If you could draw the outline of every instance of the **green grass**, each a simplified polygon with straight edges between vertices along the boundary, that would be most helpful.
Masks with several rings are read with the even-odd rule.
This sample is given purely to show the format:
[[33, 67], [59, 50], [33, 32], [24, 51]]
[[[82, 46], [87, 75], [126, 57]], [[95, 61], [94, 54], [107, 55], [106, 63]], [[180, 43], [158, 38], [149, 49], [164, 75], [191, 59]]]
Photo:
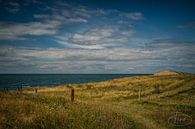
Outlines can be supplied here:
[[[194, 129], [195, 125], [194, 119], [195, 117], [195, 76], [191, 74], [180, 74], [182, 75], [164, 76], [153, 76], [153, 75], [137, 77], [129, 77], [96, 83], [73, 84], [72, 86], [75, 90], [75, 102], [70, 102], [70, 89], [66, 85], [49, 88], [47, 87], [39, 88], [37, 94], [34, 93], [34, 89], [28, 88], [29, 89], [24, 89], [22, 93], [11, 92], [7, 93], [0, 92], [0, 129]], [[178, 127], [168, 122], [168, 119], [173, 116], [177, 111], [190, 117], [193, 121], [188, 125]], [[141, 101], [138, 100], [138, 86], [143, 86]]]

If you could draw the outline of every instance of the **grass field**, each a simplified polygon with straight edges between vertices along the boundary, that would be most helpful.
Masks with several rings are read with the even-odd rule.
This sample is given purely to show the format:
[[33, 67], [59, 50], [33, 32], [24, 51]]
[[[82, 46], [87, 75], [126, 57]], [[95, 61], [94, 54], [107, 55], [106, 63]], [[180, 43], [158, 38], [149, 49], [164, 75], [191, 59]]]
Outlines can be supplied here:
[[[121, 78], [103, 82], [95, 83], [72, 84], [71, 86], [75, 89], [75, 102], [70, 102], [70, 86], [64, 85], [53, 87], [39, 87], [36, 94], [33, 88], [24, 89], [22, 92], [0, 92], [0, 129], [195, 129], [195, 75], [180, 73], [171, 75], [159, 74], [155, 75], [141, 76]], [[140, 92], [140, 99], [138, 98]]]

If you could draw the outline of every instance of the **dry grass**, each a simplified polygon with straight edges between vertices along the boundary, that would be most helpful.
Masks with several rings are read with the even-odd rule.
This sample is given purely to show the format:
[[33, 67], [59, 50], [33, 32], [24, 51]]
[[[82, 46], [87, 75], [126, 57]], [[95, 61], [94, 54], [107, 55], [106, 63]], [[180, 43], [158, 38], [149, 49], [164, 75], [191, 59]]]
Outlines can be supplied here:
[[[165, 76], [155, 76], [129, 77], [96, 83], [74, 84], [72, 86], [75, 90], [75, 97], [76, 101], [73, 103], [70, 102], [70, 89], [65, 85], [63, 86], [38, 88], [38, 92], [36, 95], [34, 89], [25, 89], [22, 94], [10, 93], [0, 93], [1, 100], [0, 111], [0, 128], [5, 129], [17, 128], [32, 129], [38, 128], [45, 129], [69, 129], [67, 128], [75, 129], [126, 129], [130, 128], [135, 129], [180, 129], [184, 127], [173, 126], [167, 122], [168, 118], [174, 113], [179, 111], [188, 115], [194, 119], [195, 115], [194, 95], [195, 91], [195, 75], [181, 74], [183, 75]], [[138, 86], [142, 86], [142, 100], [138, 102]], [[195, 125], [194, 120], [190, 125], [184, 126], [185, 129], [192, 129]]]

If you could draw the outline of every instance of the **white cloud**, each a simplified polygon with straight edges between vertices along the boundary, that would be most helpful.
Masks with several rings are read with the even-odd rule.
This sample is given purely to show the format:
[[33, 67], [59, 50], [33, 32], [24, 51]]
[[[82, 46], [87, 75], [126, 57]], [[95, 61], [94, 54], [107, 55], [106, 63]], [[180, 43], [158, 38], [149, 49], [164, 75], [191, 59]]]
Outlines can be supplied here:
[[117, 30], [113, 28], [106, 27], [104, 28], [99, 28], [91, 29], [81, 34], [75, 34], [72, 38], [73, 41], [76, 42], [95, 42], [103, 40], [101, 39], [110, 38], [108, 37], [112, 36], [113, 33], [116, 33]]
[[178, 24], [177, 28], [182, 29], [195, 29], [195, 22], [190, 22], [190, 23], [179, 25]]
[[[84, 6], [78, 5], [73, 5], [62, 2], [55, 2], [58, 4], [52, 7], [46, 7], [52, 12], [49, 16], [49, 14], [34, 14], [34, 18], [45, 20], [49, 20], [53, 19], [54, 20], [58, 20], [64, 23], [64, 24], [81, 23], [87, 23], [89, 19], [95, 16], [100, 16], [108, 14], [107, 11], [106, 11], [102, 9], [91, 9]], [[63, 8], [59, 8], [62, 6], [63, 6]]]
[[21, 7], [19, 3], [15, 2], [9, 2], [6, 8], [7, 11], [11, 13], [16, 13], [20, 11], [21, 9], [20, 10]]
[[144, 19], [143, 14], [139, 12], [133, 12], [131, 13], [126, 13], [125, 16], [130, 19], [133, 20], [140, 20]]
[[23, 73], [23, 69], [33, 72], [48, 72], [73, 73], [94, 73], [92, 72], [101, 73], [115, 73], [119, 72], [123, 73], [127, 73], [130, 71], [146, 73], [147, 72], [153, 72], [150, 70], [157, 70], [169, 68], [176, 68], [174, 67], [185, 69], [194, 68], [195, 64], [195, 55], [194, 48], [195, 50], [195, 45], [186, 43], [177, 44], [169, 42], [153, 43], [144, 48], [126, 48], [120, 47], [100, 49], [90, 50], [92, 49], [70, 49], [38, 48], [16, 47], [1, 46], [0, 49], [0, 71], [5, 72], [7, 67], [7, 71], [17, 70]]
[[21, 23], [0, 23], [0, 39], [8, 39], [12, 40], [25, 39], [21, 36], [28, 35], [55, 35], [57, 33], [58, 29], [58, 28], [61, 24], [60, 22], [56, 21], [47, 21], [49, 22], [41, 23], [43, 22], [39, 22]]
[[45, 14], [34, 14], [33, 17], [37, 19], [48, 19], [50, 16], [51, 15]]
[[70, 18], [69, 17], [68, 22], [73, 23], [87, 23], [89, 21], [83, 18]]
[[[36, 36], [41, 35], [56, 35], [59, 31], [59, 27], [65, 24], [83, 23], [87, 23], [88, 22], [87, 17], [89, 17], [90, 13], [89, 14], [90, 10], [86, 10], [84, 7], [69, 9], [63, 10], [65, 9], [60, 10], [60, 9], [56, 7], [57, 8], [52, 11], [52, 14], [34, 14], [33, 17], [37, 20], [38, 18], [39, 22], [35, 21], [37, 22], [20, 23], [16, 23], [12, 22], [12, 23], [1, 22], [0, 25], [0, 39], [7, 40], [22, 40], [26, 39], [23, 37], [26, 35], [32, 35]], [[11, 1], [10, 5], [18, 8], [21, 6], [18, 3], [12, 2]], [[16, 8], [11, 8], [14, 9]]]
[[[88, 21], [87, 19], [80, 17], [75, 17], [71, 16], [71, 15], [71, 14], [62, 15], [56, 14], [51, 15], [45, 14], [34, 14], [33, 16], [34, 18], [46, 21], [52, 21], [50, 20], [57, 21], [61, 22], [61, 24], [66, 24], [81, 23], [87, 23]], [[70, 15], [70, 16], [65, 16], [67, 15]]]
[[19, 7], [20, 6], [19, 3], [13, 2], [9, 2], [8, 4], [14, 7]]
[[134, 32], [134, 31], [130, 29], [128, 30], [120, 30], [119, 28], [115, 27], [107, 26], [109, 27], [104, 27], [92, 28], [80, 33], [72, 34], [74, 35], [67, 37], [69, 38], [61, 39], [60, 40], [59, 36], [57, 42], [64, 45], [67, 45], [79, 48], [90, 49], [99, 49], [114, 46], [118, 46], [119, 43], [123, 43], [128, 42], [128, 39], [133, 36]]
[[[85, 23], [89, 23], [95, 19], [103, 19], [101, 18], [109, 19], [105, 16], [112, 14], [118, 18], [122, 15], [128, 17], [132, 20], [140, 20], [143, 16], [140, 12], [129, 13], [125, 13], [117, 10], [107, 9], [109, 10], [99, 8], [95, 9], [89, 8], [85, 6], [79, 5], [67, 4], [67, 2], [54, 2], [55, 4], [50, 7], [48, 6], [46, 7], [50, 13], [47, 14], [43, 13], [38, 14], [34, 14], [33, 17], [35, 21], [31, 21], [27, 23], [13, 23], [0, 22], [0, 39], [7, 40], [24, 40], [27, 38], [26, 35], [31, 35], [35, 36], [44, 35], [56, 35], [63, 32], [66, 26], [76, 24], [82, 23], [88, 25]], [[103, 46], [99, 46], [96, 44], [107, 44], [112, 42], [115, 43], [120, 43], [127, 42], [129, 37], [130, 37], [135, 33], [131, 28], [129, 31], [125, 31], [117, 30], [117, 28], [105, 27], [98, 27], [93, 29], [88, 30], [82, 33], [75, 33], [70, 40], [74, 43], [80, 48], [103, 48]], [[10, 2], [9, 5], [17, 8], [21, 8], [21, 4], [14, 2]], [[31, 2], [37, 4], [41, 4], [37, 0]], [[94, 46], [78, 46], [79, 45], [88, 45], [90, 44]], [[115, 34], [121, 35], [118, 38]], [[107, 24], [106, 20], [104, 24]]]

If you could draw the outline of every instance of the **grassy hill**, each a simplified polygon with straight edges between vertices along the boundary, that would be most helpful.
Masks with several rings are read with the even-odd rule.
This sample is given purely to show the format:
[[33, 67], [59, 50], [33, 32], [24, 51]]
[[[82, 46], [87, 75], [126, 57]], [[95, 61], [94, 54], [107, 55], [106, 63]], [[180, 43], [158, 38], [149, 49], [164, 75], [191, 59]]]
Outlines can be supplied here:
[[[22, 93], [11, 92], [7, 93], [0, 93], [1, 102], [0, 109], [0, 129], [38, 129], [36, 128], [45, 129], [53, 128], [51, 129], [183, 129], [194, 129], [195, 125], [194, 119], [195, 117], [195, 75], [172, 71], [161, 71], [153, 75], [143, 76], [128, 77], [102, 82], [94, 83], [72, 84], [71, 86], [63, 85], [52, 87], [42, 87], [38, 88], [38, 94], [32, 88], [24, 89]], [[75, 88], [75, 102], [70, 101], [70, 87]], [[179, 119], [175, 121], [175, 116], [176, 112]], [[139, 92], [140, 94], [140, 100], [139, 97]]]
[[161, 71], [154, 73], [154, 75], [159, 76], [164, 76], [177, 75], [182, 75], [191, 74], [189, 73], [180, 72], [176, 71], [168, 70], [164, 70], [162, 71]]

